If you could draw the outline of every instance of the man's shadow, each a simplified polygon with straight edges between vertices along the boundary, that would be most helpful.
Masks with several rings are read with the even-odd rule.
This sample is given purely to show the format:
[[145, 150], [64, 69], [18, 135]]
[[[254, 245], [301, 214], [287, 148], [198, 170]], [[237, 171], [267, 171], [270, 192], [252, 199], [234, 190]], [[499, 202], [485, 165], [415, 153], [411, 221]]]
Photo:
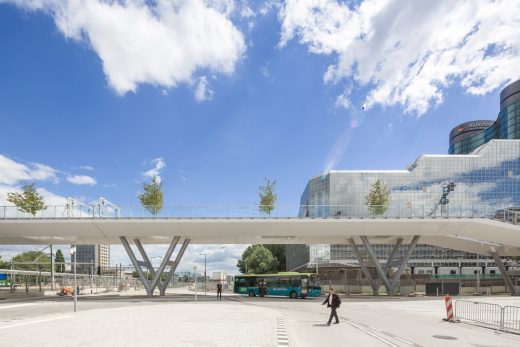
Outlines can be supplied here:
[[328, 327], [329, 325], [325, 323], [321, 323], [323, 324], [313, 324], [313, 327]]

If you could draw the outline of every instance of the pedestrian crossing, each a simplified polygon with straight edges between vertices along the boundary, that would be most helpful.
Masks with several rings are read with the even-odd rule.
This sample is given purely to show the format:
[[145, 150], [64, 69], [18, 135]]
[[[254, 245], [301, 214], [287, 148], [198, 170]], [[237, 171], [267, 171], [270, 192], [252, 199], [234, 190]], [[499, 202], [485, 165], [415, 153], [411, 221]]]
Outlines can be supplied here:
[[286, 329], [286, 323], [284, 318], [282, 317], [278, 317], [276, 318], [277, 324], [277, 344], [279, 347], [282, 346], [289, 346], [289, 341]]

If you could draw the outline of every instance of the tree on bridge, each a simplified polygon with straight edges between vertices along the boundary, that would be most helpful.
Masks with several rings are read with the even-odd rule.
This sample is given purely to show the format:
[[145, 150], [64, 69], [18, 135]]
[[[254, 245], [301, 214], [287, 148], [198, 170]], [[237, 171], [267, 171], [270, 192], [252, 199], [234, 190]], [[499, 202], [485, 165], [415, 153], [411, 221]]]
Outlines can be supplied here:
[[159, 182], [156, 176], [153, 176], [151, 183], [144, 183], [143, 187], [144, 191], [143, 193], [138, 195], [138, 197], [143, 207], [151, 213], [151, 214], [156, 215], [160, 212], [163, 206], [163, 201], [162, 182]]
[[15, 205], [20, 211], [29, 213], [35, 216], [37, 212], [47, 209], [42, 196], [36, 191], [34, 182], [31, 184], [25, 184], [21, 187], [22, 189], [22, 193], [16, 192], [11, 192], [7, 193], [7, 201]]
[[276, 184], [276, 180], [272, 180], [265, 178], [265, 185], [258, 187], [259, 200], [258, 207], [260, 212], [264, 213], [270, 216], [272, 211], [276, 208], [277, 196], [275, 190]]
[[388, 204], [390, 192], [386, 187], [384, 183], [383, 183], [378, 179], [372, 186], [372, 188], [368, 195], [365, 196], [365, 205], [367, 205], [370, 213], [375, 216], [378, 215], [383, 215], [387, 211], [389, 203]]

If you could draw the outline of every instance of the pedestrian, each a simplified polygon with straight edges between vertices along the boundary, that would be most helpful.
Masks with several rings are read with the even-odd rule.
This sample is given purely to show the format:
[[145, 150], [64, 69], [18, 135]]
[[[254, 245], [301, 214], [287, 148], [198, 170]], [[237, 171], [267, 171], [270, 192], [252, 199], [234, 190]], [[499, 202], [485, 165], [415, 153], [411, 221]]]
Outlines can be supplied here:
[[219, 283], [217, 285], [217, 300], [222, 300], [222, 285], [223, 284]]
[[338, 316], [336, 310], [340, 307], [341, 303], [341, 299], [340, 298], [335, 292], [333, 288], [331, 288], [330, 287], [328, 296], [322, 304], [323, 305], [327, 304], [327, 307], [331, 309], [331, 311], [329, 319], [327, 323], [328, 326], [330, 326], [333, 316], [335, 319], [335, 323], [333, 324], [339, 324], [339, 321]]

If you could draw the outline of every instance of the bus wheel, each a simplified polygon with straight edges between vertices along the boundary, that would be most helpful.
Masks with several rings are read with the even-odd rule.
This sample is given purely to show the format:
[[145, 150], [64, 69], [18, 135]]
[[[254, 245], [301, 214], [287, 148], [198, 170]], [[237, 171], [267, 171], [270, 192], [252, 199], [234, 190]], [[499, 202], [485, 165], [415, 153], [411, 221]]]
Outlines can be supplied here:
[[297, 297], [297, 293], [295, 291], [291, 291], [290, 295], [288, 296], [292, 299], [296, 299]]
[[250, 290], [249, 292], [249, 296], [251, 297], [256, 296], [256, 295], [254, 290]]
[[301, 295], [301, 299], [305, 299], [307, 297], [305, 295]]

